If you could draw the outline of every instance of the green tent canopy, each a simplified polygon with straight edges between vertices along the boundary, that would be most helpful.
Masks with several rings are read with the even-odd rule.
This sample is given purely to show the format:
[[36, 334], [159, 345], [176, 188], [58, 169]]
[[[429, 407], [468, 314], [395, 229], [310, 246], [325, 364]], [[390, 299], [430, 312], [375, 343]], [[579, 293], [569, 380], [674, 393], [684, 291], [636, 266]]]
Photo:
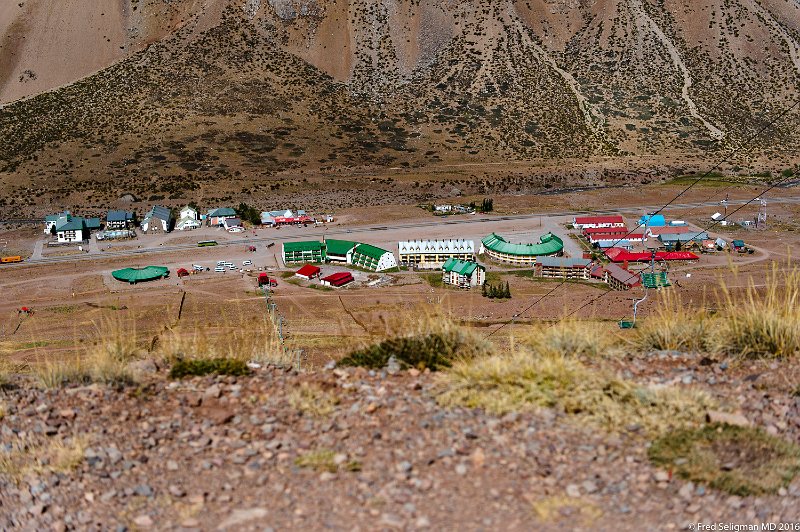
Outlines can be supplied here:
[[131, 284], [135, 284], [139, 282], [149, 281], [161, 278], [166, 278], [169, 274], [169, 269], [161, 266], [148, 266], [144, 268], [128, 268], [117, 270], [112, 272], [112, 276], [119, 281], [128, 282]]

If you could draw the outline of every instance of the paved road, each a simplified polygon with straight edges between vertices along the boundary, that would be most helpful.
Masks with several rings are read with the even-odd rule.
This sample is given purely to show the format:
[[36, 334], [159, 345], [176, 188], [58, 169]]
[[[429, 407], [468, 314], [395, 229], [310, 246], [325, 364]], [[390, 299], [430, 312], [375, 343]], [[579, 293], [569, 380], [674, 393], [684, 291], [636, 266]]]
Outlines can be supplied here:
[[[399, 229], [440, 228], [451, 226], [455, 227], [473, 224], [486, 226], [485, 233], [492, 232], [491, 225], [509, 221], [538, 220], [544, 217], [550, 218], [597, 214], [638, 214], [662, 208], [661, 204], [586, 211], [567, 211], [501, 216], [469, 216], [458, 218], [439, 218], [434, 220], [381, 225], [360, 226], [349, 228], [344, 227], [333, 230], [329, 228], [319, 231], [302, 232], [302, 235], [272, 232], [269, 237], [252, 237], [229, 240], [219, 242], [218, 247], [225, 247], [249, 245], [260, 243], [305, 240], [309, 240], [323, 237], [332, 238], [356, 239], [356, 235]], [[193, 249], [197, 249], [196, 243], [188, 243], [174, 245], [118, 251], [109, 250], [105, 252], [56, 257], [31, 258], [25, 262], [3, 266], [7, 267], [19, 267], [32, 264], [45, 264], [83, 261], [101, 258], [126, 257]], [[672, 204], [669, 209], [679, 209], [718, 206], [719, 201]], [[770, 197], [770, 203], [800, 203], [800, 197], [788, 197], [782, 198]], [[745, 204], [747, 200], [729, 200], [729, 207]]]

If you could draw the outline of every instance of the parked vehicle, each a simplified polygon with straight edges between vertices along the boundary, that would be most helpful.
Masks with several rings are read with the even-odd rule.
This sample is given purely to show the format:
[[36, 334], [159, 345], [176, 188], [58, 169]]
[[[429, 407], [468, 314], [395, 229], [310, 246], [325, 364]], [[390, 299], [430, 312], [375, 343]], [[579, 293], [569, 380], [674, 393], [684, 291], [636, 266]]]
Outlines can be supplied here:
[[241, 264], [244, 266], [250, 266], [254, 263], [250, 260], [246, 260]]
[[217, 266], [214, 271], [218, 273], [223, 272], [225, 272], [225, 268], [222, 266]]
[[270, 248], [274, 246], [275, 244], [276, 243], [272, 242], [268, 244], [267, 247]]
[[6, 256], [8, 257], [4, 257], [0, 258], [0, 263], [4, 264], [22, 262], [22, 259], [23, 260], [21, 256]]
[[246, 249], [250, 252], [255, 252], [256, 250], [256, 246], [250, 246]]
[[193, 264], [192, 267], [193, 270], [196, 271], [200, 272], [205, 270], [208, 268], [205, 268], [202, 266], [195, 264]]
[[209, 240], [207, 241], [200, 241], [197, 243], [198, 247], [207, 247], [214, 246], [218, 245], [216, 241], [214, 240]]

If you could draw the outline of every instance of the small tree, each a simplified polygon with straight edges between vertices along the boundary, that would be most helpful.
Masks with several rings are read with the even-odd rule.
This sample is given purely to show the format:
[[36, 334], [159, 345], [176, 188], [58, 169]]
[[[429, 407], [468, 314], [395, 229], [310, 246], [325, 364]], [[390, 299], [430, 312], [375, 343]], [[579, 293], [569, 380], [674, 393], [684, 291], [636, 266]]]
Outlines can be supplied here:
[[488, 293], [487, 292], [487, 287], [485, 281], [484, 284], [482, 286], [482, 295], [483, 297], [487, 297]]
[[512, 297], [511, 295], [509, 282], [507, 281], [505, 286], [504, 297], [509, 299]]
[[52, 224], [49, 231], [52, 236], [55, 236], [57, 232], [56, 231], [56, 225], [54, 224]]

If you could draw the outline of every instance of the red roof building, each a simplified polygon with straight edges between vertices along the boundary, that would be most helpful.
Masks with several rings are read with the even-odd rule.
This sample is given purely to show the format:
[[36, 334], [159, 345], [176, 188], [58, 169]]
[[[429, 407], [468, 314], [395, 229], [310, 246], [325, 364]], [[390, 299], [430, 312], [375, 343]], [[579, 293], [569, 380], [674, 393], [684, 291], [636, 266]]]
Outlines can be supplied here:
[[[622, 248], [612, 247], [605, 251], [605, 255], [613, 262], [617, 263], [626, 262], [649, 262], [652, 256], [651, 252], [631, 252]], [[691, 261], [700, 259], [697, 255], [691, 252], [683, 251], [672, 252], [658, 251], [655, 255], [655, 261], [675, 261], [679, 260], [686, 261]]]
[[606, 265], [605, 270], [606, 273], [605, 280], [613, 290], [627, 290], [633, 287], [639, 286], [641, 283], [641, 278], [639, 274], [631, 272], [613, 263]]
[[623, 217], [619, 215], [610, 215], [606, 216], [587, 216], [574, 218], [573, 223], [573, 227], [580, 229], [591, 228], [602, 228], [625, 227], [625, 223]]
[[582, 232], [584, 236], [588, 237], [594, 234], [613, 234], [621, 236], [625, 235], [629, 230], [624, 226], [622, 227], [614, 227], [592, 228], [585, 228]]
[[308, 280], [310, 280], [320, 275], [321, 270], [319, 267], [308, 264], [306, 264], [295, 273], [295, 276]]
[[321, 279], [321, 283], [326, 286], [340, 287], [355, 280], [350, 272], [338, 272]]
[[683, 234], [688, 233], [692, 230], [687, 226], [664, 226], [660, 227], [647, 227], [647, 235], [650, 237], [657, 237], [663, 234]]

